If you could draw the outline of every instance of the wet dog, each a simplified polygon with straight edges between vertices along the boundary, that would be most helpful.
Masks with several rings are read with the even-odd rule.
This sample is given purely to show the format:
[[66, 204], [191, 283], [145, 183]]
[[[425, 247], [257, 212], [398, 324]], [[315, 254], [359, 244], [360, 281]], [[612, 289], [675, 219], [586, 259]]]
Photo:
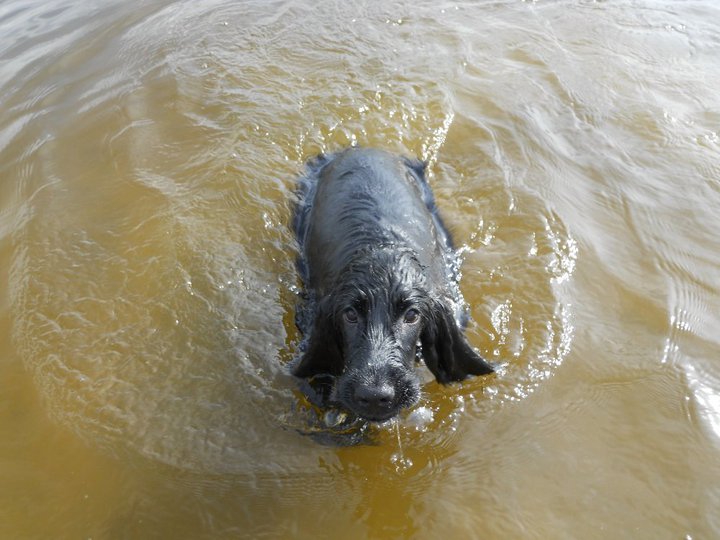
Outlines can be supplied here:
[[421, 387], [414, 367], [419, 356], [440, 383], [464, 380], [467, 376], [489, 374], [494, 369], [470, 347], [461, 329], [465, 315], [453, 266], [455, 255], [448, 232], [438, 214], [422, 163], [378, 150], [354, 147], [332, 155], [322, 155], [310, 162], [301, 183], [293, 225], [300, 245], [299, 270], [306, 289], [306, 302], [300, 306], [295, 320], [306, 339], [292, 368], [296, 377], [330, 380], [329, 401], [368, 421], [386, 421], [417, 402]]

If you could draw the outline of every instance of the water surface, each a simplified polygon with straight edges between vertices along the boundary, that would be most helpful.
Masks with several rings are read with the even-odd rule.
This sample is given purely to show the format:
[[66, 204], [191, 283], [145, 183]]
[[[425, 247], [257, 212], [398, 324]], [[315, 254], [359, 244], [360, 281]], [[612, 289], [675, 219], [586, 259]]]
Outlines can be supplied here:
[[[216, 1], [79, 3], [8, 0], [0, 6], [0, 474], [0, 538], [324, 538], [710, 538], [720, 536], [720, 254], [720, 97], [720, 9], [712, 2], [398, 2]], [[285, 368], [300, 343], [293, 314], [300, 285], [293, 265], [297, 249], [288, 225], [296, 177], [309, 157], [351, 144], [380, 147], [428, 160], [430, 181], [462, 256], [462, 290], [473, 316], [468, 338], [489, 360], [503, 364], [497, 375], [443, 388], [428, 379], [419, 408], [393, 425], [368, 427], [368, 445], [324, 446], [311, 436], [325, 420], [303, 402]]]

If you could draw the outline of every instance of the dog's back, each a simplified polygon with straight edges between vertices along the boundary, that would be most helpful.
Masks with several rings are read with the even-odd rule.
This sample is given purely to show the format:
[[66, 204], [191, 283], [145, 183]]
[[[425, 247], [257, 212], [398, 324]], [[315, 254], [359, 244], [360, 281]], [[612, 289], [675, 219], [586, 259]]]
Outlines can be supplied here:
[[424, 175], [424, 166], [421, 162], [408, 160], [380, 150], [360, 148], [351, 148], [339, 153], [319, 158], [306, 178], [305, 194], [297, 211], [296, 227], [304, 258], [313, 263], [304, 270], [307, 285], [322, 294], [325, 288], [331, 286], [337, 276], [357, 252], [382, 246], [394, 246], [412, 249], [430, 275], [446, 272], [447, 254], [451, 246], [449, 237], [436, 211], [432, 195]]

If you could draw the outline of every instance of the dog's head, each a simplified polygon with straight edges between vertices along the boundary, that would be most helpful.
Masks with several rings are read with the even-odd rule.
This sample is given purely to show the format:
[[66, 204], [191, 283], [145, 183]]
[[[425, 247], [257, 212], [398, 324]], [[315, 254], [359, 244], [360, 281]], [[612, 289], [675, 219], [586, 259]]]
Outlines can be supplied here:
[[490, 373], [493, 368], [474, 352], [465, 339], [451, 311], [437, 292], [429, 289], [424, 270], [412, 252], [394, 248], [373, 250], [359, 253], [341, 275], [332, 292], [319, 300], [313, 328], [306, 351], [293, 371], [300, 378], [328, 374], [335, 377], [331, 398], [356, 415], [371, 421], [383, 421], [394, 417], [404, 408], [411, 407], [419, 400], [420, 384], [415, 371], [416, 347], [421, 342], [424, 361], [440, 383], [463, 379], [469, 375]]

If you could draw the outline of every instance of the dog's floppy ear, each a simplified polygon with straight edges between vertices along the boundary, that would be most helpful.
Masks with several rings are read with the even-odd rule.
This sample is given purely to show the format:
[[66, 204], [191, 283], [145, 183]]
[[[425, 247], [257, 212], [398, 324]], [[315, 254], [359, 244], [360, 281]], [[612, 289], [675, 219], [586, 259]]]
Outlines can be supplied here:
[[441, 301], [435, 301], [432, 308], [432, 315], [421, 334], [422, 352], [426, 364], [439, 383], [446, 384], [453, 381], [460, 381], [471, 375], [482, 375], [494, 372], [493, 366], [481, 358], [468, 343], [450, 310]]
[[296, 365], [292, 369], [293, 375], [303, 378], [307, 378], [322, 374], [339, 375], [344, 367], [339, 342], [340, 337], [334, 323], [334, 317], [330, 305], [329, 297], [319, 302], [315, 315], [314, 322], [306, 348]]

